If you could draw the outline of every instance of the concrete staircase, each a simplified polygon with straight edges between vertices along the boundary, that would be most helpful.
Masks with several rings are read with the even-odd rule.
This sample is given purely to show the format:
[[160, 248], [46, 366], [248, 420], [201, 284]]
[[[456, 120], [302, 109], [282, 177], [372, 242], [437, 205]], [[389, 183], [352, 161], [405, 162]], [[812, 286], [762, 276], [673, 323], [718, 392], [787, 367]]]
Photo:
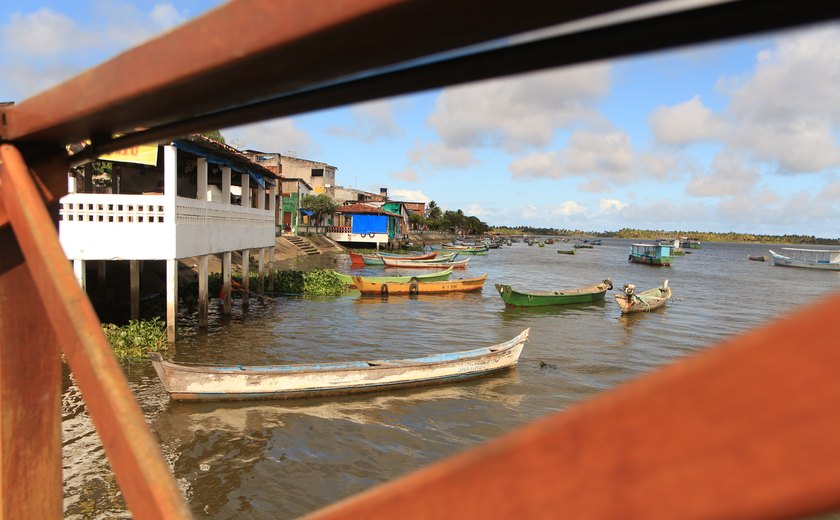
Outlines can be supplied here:
[[284, 236], [283, 238], [292, 244], [297, 248], [301, 250], [304, 254], [309, 255], [315, 255], [320, 254], [320, 250], [314, 246], [307, 240], [303, 238], [295, 236]]

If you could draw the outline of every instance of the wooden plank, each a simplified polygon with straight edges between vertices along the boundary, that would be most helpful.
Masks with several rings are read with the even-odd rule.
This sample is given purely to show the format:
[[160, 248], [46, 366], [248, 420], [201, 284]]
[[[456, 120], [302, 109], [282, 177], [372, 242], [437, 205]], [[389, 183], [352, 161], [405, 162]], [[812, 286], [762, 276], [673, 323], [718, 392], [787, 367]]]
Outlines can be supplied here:
[[20, 518], [61, 519], [63, 506], [61, 444], [61, 366], [58, 344], [53, 330], [43, 322], [45, 311], [38, 295], [30, 271], [23, 258], [10, 228], [0, 229], [0, 354], [0, 490], [0, 518]]
[[684, 519], [703, 518], [797, 518], [840, 510], [840, 413], [840, 379], [835, 372], [840, 363], [840, 321], [836, 319], [840, 294], [834, 294], [776, 321], [603, 394], [568, 411], [534, 422], [508, 435], [310, 515], [309, 519], [385, 518], [606, 518]]
[[[44, 308], [41, 317], [46, 317], [74, 375], [81, 391], [88, 411], [98, 432], [125, 499], [134, 516], [138, 518], [187, 518], [191, 515], [133, 396], [123, 373], [102, 331], [100, 323], [85, 293], [81, 290], [59, 243], [56, 229], [46, 210], [22, 157], [14, 146], [4, 143], [0, 148], [0, 197], [10, 219], [16, 239], [30, 272], [50, 275], [33, 277], [38, 296]], [[21, 437], [14, 441], [14, 447], [20, 447], [29, 442], [48, 443], [51, 437]], [[16, 391], [26, 390], [26, 386], [19, 386]], [[9, 336], [4, 334], [4, 348]]]

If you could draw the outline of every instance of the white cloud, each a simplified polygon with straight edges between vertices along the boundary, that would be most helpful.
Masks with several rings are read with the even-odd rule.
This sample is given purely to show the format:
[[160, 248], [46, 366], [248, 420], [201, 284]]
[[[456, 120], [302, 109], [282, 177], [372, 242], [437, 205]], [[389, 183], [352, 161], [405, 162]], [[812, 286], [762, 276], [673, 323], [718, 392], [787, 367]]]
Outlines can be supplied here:
[[390, 199], [411, 202], [423, 202], [427, 203], [433, 200], [420, 190], [410, 190], [395, 188], [388, 188], [388, 195]]
[[450, 147], [442, 143], [430, 143], [425, 145], [419, 146], [408, 152], [408, 156], [411, 163], [432, 170], [451, 168], [465, 168], [478, 163], [471, 149], [465, 148]]
[[367, 142], [372, 142], [379, 139], [388, 139], [403, 136], [406, 131], [396, 123], [394, 116], [394, 102], [389, 100], [379, 100], [351, 107], [351, 115], [353, 122], [350, 127], [341, 127], [337, 126], [329, 128], [326, 132], [332, 135]]
[[816, 30], [803, 31], [780, 38], [775, 48], [759, 53], [754, 74], [731, 89], [732, 100], [727, 115], [738, 123], [733, 125], [730, 143], [752, 152], [758, 159], [776, 164], [781, 172], [812, 172], [840, 165], [840, 146], [836, 137], [840, 120], [840, 97], [837, 93], [840, 82], [840, 27], [833, 25]]
[[551, 209], [551, 214], [557, 216], [562, 216], [564, 217], [582, 214], [586, 212], [585, 208], [575, 201], [566, 201], [558, 206]]
[[668, 107], [662, 106], [656, 108], [650, 118], [650, 125], [657, 140], [662, 143], [679, 145], [715, 139], [720, 137], [724, 129], [724, 124], [710, 109], [704, 106], [698, 95], [690, 100], [677, 105]]
[[537, 178], [559, 179], [573, 177], [586, 177], [590, 185], [599, 190], [607, 182], [620, 185], [632, 181], [635, 176], [635, 156], [628, 134], [621, 132], [597, 133], [586, 131], [577, 131], [569, 138], [566, 148], [559, 152], [549, 153], [536, 153], [514, 160], [509, 168], [514, 178], [522, 179]]
[[391, 173], [390, 176], [396, 179], [408, 182], [419, 182], [420, 179], [418, 174], [413, 168], [407, 168], [401, 171]]
[[257, 150], [265, 152], [274, 152], [301, 158], [314, 158], [321, 152], [307, 132], [297, 127], [292, 119], [284, 118], [221, 130], [228, 142], [237, 142], [238, 147]]
[[578, 122], [597, 118], [593, 104], [607, 92], [609, 85], [609, 66], [600, 64], [546, 71], [512, 78], [495, 80], [444, 89], [437, 100], [435, 109], [428, 120], [447, 146], [457, 148], [480, 147], [499, 147], [515, 152], [531, 147], [541, 147], [550, 143], [555, 130]]
[[828, 182], [822, 189], [819, 193], [818, 197], [823, 200], [834, 201], [840, 202], [840, 179], [835, 179]]
[[10, 22], [0, 29], [4, 46], [11, 51], [42, 57], [75, 51], [98, 44], [97, 39], [93, 34], [78, 28], [73, 20], [63, 14], [55, 12], [47, 8], [43, 8], [30, 14], [12, 13]]
[[600, 199], [599, 203], [599, 207], [602, 212], [619, 212], [624, 209], [628, 205], [616, 199]]
[[521, 217], [524, 219], [529, 220], [541, 215], [536, 206], [532, 205], [527, 205], [521, 208]]
[[710, 173], [702, 173], [692, 176], [686, 186], [686, 193], [695, 196], [734, 196], [751, 192], [760, 180], [760, 172], [757, 164], [747, 161], [743, 156], [731, 151], [726, 151], [717, 155], [713, 161]]
[[168, 29], [176, 26], [185, 21], [185, 16], [175, 7], [172, 4], [166, 3], [154, 5], [150, 17], [151, 19], [157, 27]]

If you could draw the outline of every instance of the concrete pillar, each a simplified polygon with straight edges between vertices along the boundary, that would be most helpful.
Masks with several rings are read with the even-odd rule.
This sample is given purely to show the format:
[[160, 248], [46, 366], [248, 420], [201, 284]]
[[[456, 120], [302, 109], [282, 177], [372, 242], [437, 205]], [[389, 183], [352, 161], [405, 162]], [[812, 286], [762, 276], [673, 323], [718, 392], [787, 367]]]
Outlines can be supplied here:
[[73, 262], [74, 273], [78, 283], [83, 290], [86, 289], [86, 271], [85, 260], [81, 259], [74, 259]]
[[243, 309], [247, 309], [249, 306], [249, 287], [250, 261], [249, 257], [251, 251], [247, 249], [242, 251], [242, 288], [244, 289], [242, 292], [242, 305]]
[[208, 255], [200, 255], [198, 261], [198, 324], [199, 328], [206, 328], [208, 324]]
[[224, 252], [222, 255], [222, 288], [223, 310], [223, 315], [231, 315], [231, 309], [231, 252]]
[[167, 302], [166, 309], [166, 319], [167, 339], [169, 343], [174, 343], [176, 336], [176, 325], [178, 305], [178, 263], [177, 259], [166, 259], [166, 298]]
[[167, 201], [171, 200], [173, 205], [177, 194], [177, 148], [172, 145], [166, 145], [164, 148], [164, 195], [166, 195]]
[[139, 319], [140, 284], [140, 273], [139, 260], [129, 260], [130, 280], [130, 319]]
[[222, 174], [222, 203], [230, 205], [231, 172], [230, 167], [224, 166], [221, 168]]
[[[275, 231], [277, 228], [278, 223], [277, 210], [277, 199], [278, 187], [279, 179], [277, 179], [274, 184], [269, 185], [269, 212], [271, 213], [274, 224]], [[281, 224], [281, 230], [282, 228], [282, 212], [280, 215], [279, 224]]]
[[245, 208], [251, 208], [250, 199], [250, 177], [248, 173], [241, 174], [241, 206]]
[[274, 286], [275, 276], [274, 269], [275, 247], [273, 246], [269, 248], [268, 269], [268, 274], [269, 278], [267, 286], [269, 292], [274, 292], [275, 287]]
[[203, 201], [209, 200], [207, 188], [208, 186], [208, 168], [207, 159], [200, 156], [197, 160], [197, 186], [196, 199]]
[[258, 252], [258, 286], [257, 290], [258, 294], [262, 295], [266, 292], [264, 291], [265, 283], [265, 260], [266, 248], [260, 248]]

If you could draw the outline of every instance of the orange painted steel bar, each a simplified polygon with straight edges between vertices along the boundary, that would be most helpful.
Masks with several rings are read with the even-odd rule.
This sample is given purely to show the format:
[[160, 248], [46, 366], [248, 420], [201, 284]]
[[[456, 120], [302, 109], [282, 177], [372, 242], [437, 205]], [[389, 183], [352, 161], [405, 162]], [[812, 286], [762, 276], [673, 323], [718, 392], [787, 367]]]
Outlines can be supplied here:
[[[81, 390], [86, 406], [99, 433], [125, 499], [136, 518], [190, 518], [191, 514], [128, 386], [127, 381], [102, 331], [100, 323], [85, 293], [75, 280], [71, 267], [59, 243], [56, 229], [47, 212], [33, 178], [18, 150], [13, 145], [3, 144], [0, 148], [0, 197], [10, 219], [14, 233], [51, 327]], [[45, 394], [52, 404], [60, 390], [57, 386], [51, 394]], [[28, 413], [38, 414], [40, 410], [29, 409]], [[33, 439], [19, 439], [21, 445]], [[49, 439], [36, 439], [43, 443]]]
[[525, 426], [506, 436], [310, 515], [310, 520], [397, 518], [628, 518], [661, 519], [796, 518], [840, 509], [840, 378], [836, 377], [840, 360], [840, 322], [837, 318], [840, 294], [835, 294], [777, 321], [619, 387], [577, 407]]

